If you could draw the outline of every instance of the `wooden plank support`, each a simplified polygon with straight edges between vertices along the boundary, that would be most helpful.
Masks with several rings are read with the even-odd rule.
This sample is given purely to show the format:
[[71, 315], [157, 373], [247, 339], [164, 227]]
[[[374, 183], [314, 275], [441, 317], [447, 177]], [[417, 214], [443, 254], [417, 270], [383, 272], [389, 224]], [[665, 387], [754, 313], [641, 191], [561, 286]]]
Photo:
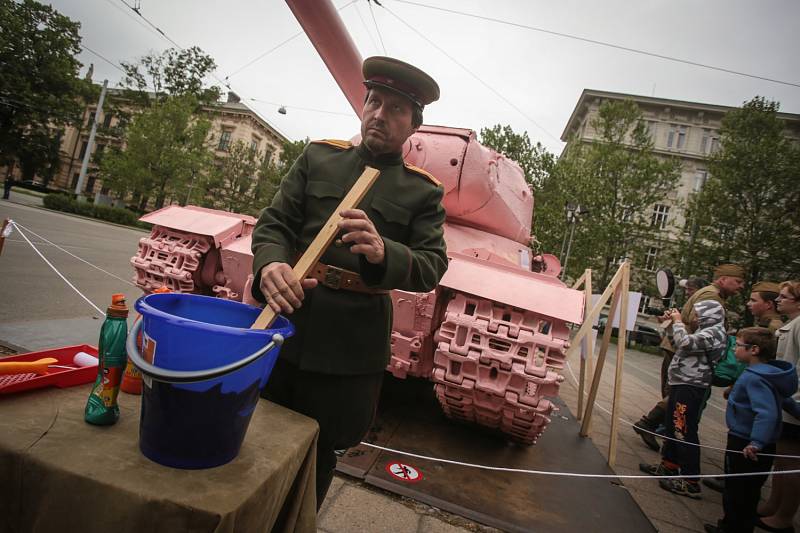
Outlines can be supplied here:
[[[606, 300], [613, 293], [613, 297], [609, 311], [602, 341], [595, 368], [585, 411], [580, 431], [580, 435], [584, 437], [588, 436], [591, 424], [592, 416], [603, 368], [611, 337], [613, 319], [620, 301], [621, 291], [618, 290], [624, 274], [624, 265], [620, 267], [598, 302], [592, 310], [592, 314], [599, 313], [598, 306], [602, 307]], [[585, 321], [584, 326], [592, 324]]]
[[[375, 182], [380, 173], [376, 168], [366, 167], [364, 171], [330, 217], [294, 267], [293, 271], [298, 280], [304, 280], [339, 232], [338, 224], [342, 219], [340, 212], [355, 208], [360, 202]], [[265, 329], [269, 327], [277, 316], [270, 306], [266, 305], [260, 315], [253, 324], [251, 329]]]
[[595, 316], [599, 315], [603, 307], [608, 301], [612, 294], [615, 290], [622, 276], [622, 269], [619, 268], [605, 290], [593, 307], [588, 316], [584, 316], [583, 324], [576, 335], [571, 341], [571, 345], [567, 353], [568, 358], [573, 355], [573, 352], [579, 349], [584, 336], [592, 329], [592, 323]]
[[[592, 376], [592, 364], [594, 345], [593, 339], [591, 334], [587, 334], [582, 341], [584, 348], [581, 355], [580, 364], [577, 408], [576, 419], [581, 420], [583, 416], [584, 406], [585, 384], [587, 374]], [[589, 316], [592, 304], [592, 273], [591, 269], [586, 269], [583, 275], [576, 284], [576, 288], [582, 281], [584, 285], [585, 309], [584, 316]]]
[[[609, 441], [608, 458], [608, 464], [613, 467], [615, 463], [617, 447], [617, 438], [619, 414], [619, 404], [622, 385], [623, 367], [626, 343], [627, 331], [627, 322], [630, 276], [630, 263], [626, 261], [623, 265], [625, 269], [621, 284], [620, 311], [620, 318], [618, 331], [616, 364], [612, 406], [611, 425]], [[608, 325], [611, 321], [611, 314], [606, 329], [608, 330], [612, 329]]]

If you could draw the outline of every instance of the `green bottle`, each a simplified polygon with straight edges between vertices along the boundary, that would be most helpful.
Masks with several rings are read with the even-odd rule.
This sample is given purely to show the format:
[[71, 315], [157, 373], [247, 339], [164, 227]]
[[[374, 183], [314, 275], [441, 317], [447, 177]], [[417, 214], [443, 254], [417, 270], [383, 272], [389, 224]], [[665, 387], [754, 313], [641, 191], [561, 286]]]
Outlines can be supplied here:
[[125, 295], [115, 293], [112, 297], [112, 304], [108, 307], [106, 318], [101, 328], [99, 342], [99, 357], [98, 374], [85, 409], [85, 422], [96, 425], [112, 425], [119, 419], [119, 408], [117, 402], [120, 385], [127, 362], [126, 345], [128, 308], [125, 304]]

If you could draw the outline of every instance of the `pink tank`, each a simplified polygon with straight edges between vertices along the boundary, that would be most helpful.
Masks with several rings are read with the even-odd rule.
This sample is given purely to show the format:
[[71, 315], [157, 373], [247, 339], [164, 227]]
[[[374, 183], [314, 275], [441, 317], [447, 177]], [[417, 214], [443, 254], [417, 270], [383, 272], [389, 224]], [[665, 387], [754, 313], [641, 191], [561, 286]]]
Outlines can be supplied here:
[[[568, 288], [557, 278], [561, 266], [554, 256], [533, 257], [530, 248], [534, 199], [518, 164], [477, 142], [474, 130], [425, 124], [407, 142], [404, 153], [405, 161], [428, 171], [443, 183], [449, 268], [437, 289], [426, 294], [392, 290], [394, 313], [391, 362], [386, 369], [399, 379], [412, 376], [431, 380], [443, 411], [451, 418], [498, 429], [519, 443], [533, 444], [547, 425], [554, 406], [549, 399], [558, 394], [569, 336], [567, 324], [583, 322], [584, 293]], [[256, 221], [252, 217], [196, 207], [169, 206], [140, 218], [154, 225], [151, 235], [140, 240], [139, 251], [131, 261], [136, 271], [135, 281], [145, 292], [164, 285], [175, 291], [199, 293], [254, 303], [250, 295], [252, 258], [249, 239]], [[366, 96], [361, 75], [362, 58], [329, 0], [286, 0], [358, 116]]]

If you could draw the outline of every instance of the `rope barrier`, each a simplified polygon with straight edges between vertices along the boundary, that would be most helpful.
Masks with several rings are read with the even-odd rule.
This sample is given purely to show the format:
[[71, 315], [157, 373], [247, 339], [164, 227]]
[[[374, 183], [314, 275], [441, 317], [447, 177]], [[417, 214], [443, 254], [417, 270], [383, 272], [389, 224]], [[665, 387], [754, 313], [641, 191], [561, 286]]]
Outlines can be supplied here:
[[[789, 470], [724, 474], [701, 474], [694, 476], [674, 475], [593, 474], [570, 472], [561, 472], [501, 467], [464, 462], [428, 456], [381, 446], [375, 444], [361, 441], [362, 445], [383, 451], [430, 461], [485, 470], [535, 475], [603, 479], [680, 479], [690, 477], [694, 479], [709, 478], [744, 477], [760, 475], [775, 475], [800, 474], [800, 470]], [[27, 228], [9, 219], [9, 224], [15, 228], [23, 238], [51, 269], [72, 289], [104, 317], [105, 313], [93, 303], [64, 276], [37, 248], [21, 229], [23, 229], [45, 242], [96, 269], [110, 276], [135, 286], [135, 285], [69, 252]], [[682, 441], [655, 433], [641, 428], [636, 428], [659, 437], [690, 445], [727, 452], [743, 453], [739, 450], [732, 450]], [[764, 453], [759, 455], [784, 458], [800, 459], [800, 456], [769, 454]], [[576, 386], [578, 381], [568, 360], [566, 366]], [[595, 401], [594, 405], [611, 416], [612, 413]], [[627, 425], [634, 426], [634, 424], [622, 418], [617, 419]]]
[[14, 222], [14, 225], [24, 230], [50, 245], [80, 261], [95, 269], [108, 275], [116, 279], [134, 287], [138, 287], [129, 280], [124, 279], [97, 266], [72, 253], [58, 245], [52, 242], [22, 225], [18, 223]]
[[42, 259], [60, 278], [82, 298], [99, 313], [98, 317], [102, 318], [105, 317], [105, 313], [90, 300], [79, 290], [63, 275], [57, 269], [37, 248], [13, 220], [9, 220], [10, 225], [13, 225], [19, 233], [25, 240]]
[[[618, 421], [629, 426], [634, 427], [638, 430], [666, 440], [671, 440], [683, 444], [688, 445], [725, 452], [729, 452], [743, 454], [742, 450], [734, 450], [696, 443], [689, 442], [657, 433], [638, 426], [625, 419], [618, 417]], [[758, 455], [780, 458], [795, 459], [800, 459], [800, 456], [793, 455], [771, 454], [758, 452]], [[578, 386], [578, 381], [570, 365], [569, 361], [566, 361], [567, 368], [571, 376], [575, 386]], [[605, 408], [596, 401], [593, 404], [602, 411], [612, 416], [612, 412]]]
[[693, 479], [712, 478], [741, 477], [775, 474], [781, 475], [792, 474], [800, 474], [800, 470], [788, 470], [723, 474], [700, 474], [691, 476], [683, 475], [665, 475], [601, 474], [591, 474], [571, 472], [561, 472], [500, 467], [463, 462], [423, 455], [385, 447], [366, 442], [360, 442], [365, 446], [383, 451], [416, 458], [426, 460], [485, 470], [537, 475], [603, 479], [682, 479], [689, 478]]

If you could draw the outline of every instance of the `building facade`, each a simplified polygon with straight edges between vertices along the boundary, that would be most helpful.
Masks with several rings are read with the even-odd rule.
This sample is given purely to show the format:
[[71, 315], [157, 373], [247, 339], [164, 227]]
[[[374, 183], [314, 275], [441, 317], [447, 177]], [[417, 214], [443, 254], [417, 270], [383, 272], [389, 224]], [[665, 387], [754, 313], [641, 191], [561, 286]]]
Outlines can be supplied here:
[[[283, 144], [289, 140], [241, 101], [235, 93], [228, 92], [227, 101], [203, 107], [212, 124], [209, 136], [209, 146], [216, 157], [224, 158], [232, 145], [239, 141], [274, 161], [281, 155]], [[34, 178], [35, 182], [46, 185], [50, 188], [73, 192], [77, 185], [84, 155], [88, 149], [89, 136], [97, 105], [92, 103], [84, 109], [79, 126], [68, 126], [61, 134], [59, 156], [60, 163], [57, 172], [47, 181], [41, 175]], [[105, 105], [99, 116], [94, 145], [91, 150], [89, 167], [81, 190], [86, 197], [104, 198], [108, 192], [97, 175], [97, 160], [109, 146], [121, 146], [124, 133], [121, 124], [121, 117], [113, 111], [115, 107], [131, 113], [132, 109], [122, 97], [122, 90], [108, 89]], [[10, 175], [14, 180], [21, 180], [21, 170], [15, 166], [10, 169]], [[3, 169], [3, 176], [7, 175], [9, 169]]]
[[[638, 106], [650, 134], [656, 155], [678, 158], [681, 164], [681, 177], [676, 188], [660, 202], [651, 207], [650, 218], [651, 224], [661, 229], [665, 240], [675, 240], [687, 237], [691, 229], [687, 223], [685, 207], [691, 194], [701, 190], [708, 177], [707, 157], [719, 148], [719, 132], [724, 115], [735, 108], [724, 106], [588, 89], [584, 89], [561, 135], [561, 140], [568, 143], [564, 150], [569, 149], [570, 143], [589, 143], [600, 136], [591, 125], [598, 116], [600, 106], [607, 101], [631, 100]], [[655, 244], [648, 248], [644, 258], [636, 258], [636, 263], [647, 271], [654, 271], [660, 267], [659, 258], [662, 249]], [[785, 122], [785, 136], [800, 140], [800, 114], [778, 113], [779, 117]]]

